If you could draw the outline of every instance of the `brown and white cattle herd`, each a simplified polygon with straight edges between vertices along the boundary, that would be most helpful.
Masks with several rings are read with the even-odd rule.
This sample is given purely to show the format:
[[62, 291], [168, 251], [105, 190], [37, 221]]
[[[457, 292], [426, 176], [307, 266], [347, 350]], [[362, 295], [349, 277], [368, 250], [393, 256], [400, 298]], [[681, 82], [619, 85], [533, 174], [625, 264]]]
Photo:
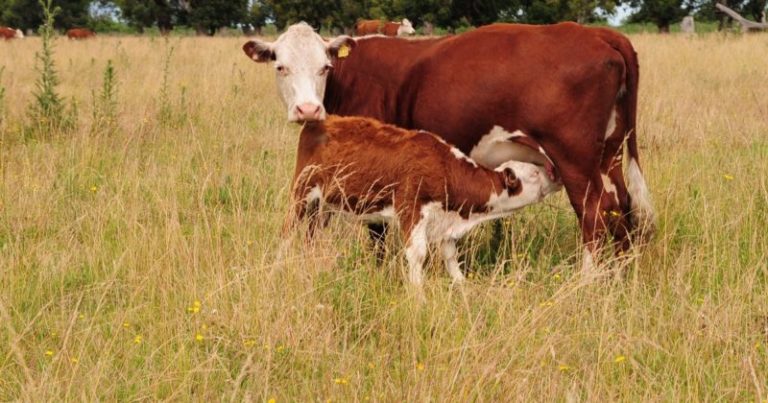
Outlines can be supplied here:
[[[455, 240], [481, 221], [501, 216], [539, 200], [562, 184], [579, 221], [584, 247], [583, 271], [593, 269], [596, 255], [612, 240], [614, 252], [619, 256], [654, 230], [654, 212], [639, 161], [636, 127], [638, 65], [635, 51], [626, 37], [609, 29], [584, 27], [570, 22], [545, 26], [494, 24], [459, 35], [413, 40], [374, 35], [352, 38], [343, 36], [326, 41], [304, 22], [292, 26], [273, 42], [251, 39], [242, 48], [256, 62], [274, 62], [278, 91], [287, 108], [287, 120], [303, 123], [293, 187], [296, 217], [310, 216], [310, 231], [324, 221], [323, 205], [358, 214], [371, 224], [372, 237], [381, 239], [386, 228], [375, 223], [388, 217], [398, 223], [405, 237], [410, 282], [421, 285], [420, 265], [429, 243], [440, 243], [449, 273], [457, 280], [462, 279], [455, 258]], [[502, 193], [517, 200], [514, 208], [494, 208]], [[627, 176], [623, 171], [625, 145], [627, 150]], [[504, 175], [519, 179], [504, 182]]]
[[[389, 222], [397, 223], [405, 241], [410, 282], [420, 290], [423, 276], [421, 267], [430, 244], [440, 248], [447, 270], [456, 282], [463, 279], [456, 256], [456, 241], [480, 222], [505, 216], [563, 187], [579, 222], [584, 249], [583, 271], [594, 269], [596, 256], [609, 244], [618, 256], [653, 232], [655, 215], [639, 161], [636, 126], [639, 69], [635, 50], [626, 37], [610, 29], [585, 27], [572, 23], [537, 26], [494, 23], [463, 34], [413, 40], [401, 37], [415, 33], [412, 24], [406, 18], [397, 24], [365, 19], [354, 26], [357, 37], [340, 36], [327, 41], [305, 23], [292, 25], [272, 43], [254, 38], [243, 45], [244, 52], [254, 61], [274, 63], [278, 92], [287, 109], [287, 120], [302, 123], [293, 189], [293, 208], [285, 229], [293, 228], [299, 219], [308, 219], [310, 235], [326, 221], [328, 210], [352, 212], [368, 224], [373, 240], [383, 240]], [[77, 27], [66, 32], [69, 39], [93, 38], [95, 32]], [[0, 36], [6, 39], [24, 38], [20, 30], [0, 26]]]
[[23, 32], [19, 29], [12, 29], [14, 28], [0, 26], [0, 38], [3, 38], [4, 40], [19, 39], [25, 38]]

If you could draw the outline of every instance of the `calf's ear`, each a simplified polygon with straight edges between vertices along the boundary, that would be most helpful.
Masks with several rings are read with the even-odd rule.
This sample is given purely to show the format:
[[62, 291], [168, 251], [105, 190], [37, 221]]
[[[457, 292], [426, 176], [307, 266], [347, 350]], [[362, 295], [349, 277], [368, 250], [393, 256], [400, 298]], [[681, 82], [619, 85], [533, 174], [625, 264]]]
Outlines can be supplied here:
[[346, 35], [342, 35], [337, 37], [332, 40], [327, 44], [327, 48], [330, 55], [334, 58], [342, 58], [347, 57], [350, 52], [356, 45], [356, 41], [352, 38]]
[[509, 194], [513, 195], [519, 193], [522, 189], [522, 185], [521, 181], [517, 178], [515, 173], [513, 169], [509, 168], [505, 168], [502, 173], [504, 180], [504, 187], [508, 190]]
[[271, 43], [265, 42], [258, 40], [250, 40], [243, 45], [243, 50], [248, 57], [257, 62], [267, 62], [275, 60], [275, 54]]

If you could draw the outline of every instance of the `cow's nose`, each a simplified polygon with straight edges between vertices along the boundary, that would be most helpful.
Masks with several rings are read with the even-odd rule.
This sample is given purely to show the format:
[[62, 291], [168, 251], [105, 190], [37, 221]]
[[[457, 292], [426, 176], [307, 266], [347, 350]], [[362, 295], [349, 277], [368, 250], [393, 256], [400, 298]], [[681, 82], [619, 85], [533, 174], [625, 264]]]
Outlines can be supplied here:
[[297, 116], [302, 120], [316, 120], [320, 118], [321, 106], [318, 104], [309, 103], [305, 103], [297, 106]]

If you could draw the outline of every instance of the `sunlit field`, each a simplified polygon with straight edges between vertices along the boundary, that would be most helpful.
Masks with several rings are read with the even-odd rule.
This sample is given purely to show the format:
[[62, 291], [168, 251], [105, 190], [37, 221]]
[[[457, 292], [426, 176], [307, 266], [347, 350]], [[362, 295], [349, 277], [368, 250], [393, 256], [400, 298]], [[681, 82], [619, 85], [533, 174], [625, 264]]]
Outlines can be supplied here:
[[[453, 288], [438, 258], [431, 262], [424, 306], [413, 300], [403, 283], [402, 240], [391, 235], [386, 262], [377, 264], [361, 226], [345, 217], [335, 218], [313, 246], [306, 246], [299, 233], [282, 237], [299, 127], [289, 123], [277, 95], [272, 67], [251, 62], [240, 50], [245, 38], [100, 38], [79, 43], [58, 38], [55, 53], [62, 95], [69, 109], [76, 102], [77, 128], [72, 132], [47, 136], [28, 131], [39, 39], [0, 42], [1, 88], [5, 88], [0, 131], [0, 400], [53, 401], [141, 400], [208, 401], [718, 401], [767, 402], [768, 391], [768, 35], [695, 37], [645, 35], [631, 36], [640, 56], [639, 138], [642, 162], [658, 214], [658, 232], [620, 278], [582, 280], [576, 219], [562, 192], [503, 221], [503, 236], [495, 237], [492, 223], [479, 228], [460, 246], [469, 284]], [[118, 87], [115, 127], [93, 118], [108, 59], [113, 61]]]

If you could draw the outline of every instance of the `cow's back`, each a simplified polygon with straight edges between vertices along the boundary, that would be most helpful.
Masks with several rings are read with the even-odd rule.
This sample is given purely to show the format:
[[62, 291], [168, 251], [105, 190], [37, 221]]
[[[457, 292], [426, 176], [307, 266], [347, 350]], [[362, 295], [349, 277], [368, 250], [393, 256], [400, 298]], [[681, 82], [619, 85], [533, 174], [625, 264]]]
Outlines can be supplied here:
[[[611, 48], [591, 29], [568, 23], [551, 26], [496, 24], [438, 42], [423, 53], [411, 69], [400, 90], [398, 123], [439, 133], [467, 153], [494, 125], [525, 132], [535, 137], [560, 130], [572, 116], [567, 116], [583, 98], [601, 97], [607, 112], [615, 101], [622, 73], [620, 55]], [[614, 80], [604, 81], [606, 73], [615, 68]], [[600, 87], [613, 86], [613, 90], [593, 91], [592, 86]]]
[[366, 35], [375, 34], [379, 33], [380, 28], [382, 24], [380, 20], [361, 20], [356, 24], [355, 29], [355, 35], [361, 36]]

